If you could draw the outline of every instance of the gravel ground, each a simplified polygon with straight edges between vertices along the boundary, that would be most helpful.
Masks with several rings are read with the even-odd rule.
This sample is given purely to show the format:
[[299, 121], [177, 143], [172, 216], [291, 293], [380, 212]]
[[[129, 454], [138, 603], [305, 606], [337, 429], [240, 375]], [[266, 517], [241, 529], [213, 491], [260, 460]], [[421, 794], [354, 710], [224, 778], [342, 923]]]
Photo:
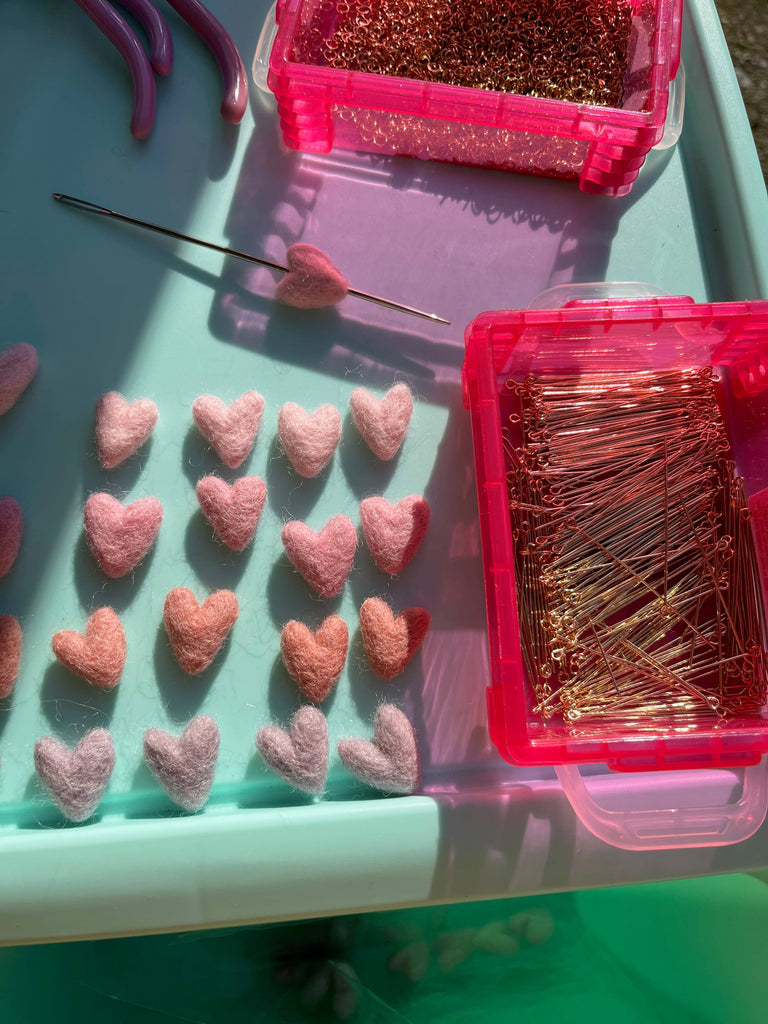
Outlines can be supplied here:
[[764, 177], [768, 182], [768, 0], [716, 0], [720, 18], [741, 89], [763, 171]]

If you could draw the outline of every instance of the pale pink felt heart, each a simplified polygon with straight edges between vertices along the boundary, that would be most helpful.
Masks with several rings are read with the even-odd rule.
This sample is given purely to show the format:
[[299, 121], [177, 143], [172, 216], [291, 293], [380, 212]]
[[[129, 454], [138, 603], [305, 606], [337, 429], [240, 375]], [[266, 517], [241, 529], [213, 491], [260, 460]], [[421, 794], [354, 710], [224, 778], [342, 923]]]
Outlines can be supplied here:
[[323, 405], [311, 413], [306, 412], [302, 407], [291, 401], [283, 405], [278, 416], [278, 432], [283, 449], [297, 472], [303, 477], [312, 478], [318, 475], [331, 460], [342, 433], [342, 422], [338, 410], [330, 404]]
[[126, 575], [140, 563], [154, 543], [163, 518], [163, 507], [155, 497], [147, 497], [125, 506], [109, 494], [97, 493], [87, 499], [84, 510], [84, 528], [86, 539], [93, 556], [105, 575], [113, 579]]
[[207, 801], [213, 781], [220, 742], [220, 732], [216, 722], [210, 715], [202, 715], [193, 719], [177, 739], [159, 728], [149, 728], [144, 735], [144, 752], [146, 763], [170, 798], [185, 810], [192, 812], [199, 811]]
[[346, 624], [339, 616], [333, 615], [326, 618], [314, 633], [303, 623], [293, 620], [286, 624], [281, 634], [281, 653], [287, 670], [305, 696], [316, 703], [320, 703], [326, 698], [344, 667], [348, 645], [348, 632]]
[[369, 663], [374, 672], [384, 679], [391, 679], [402, 672], [422, 644], [430, 624], [430, 615], [424, 608], [407, 608], [396, 618], [386, 602], [377, 598], [369, 598], [363, 604], [360, 611], [360, 624], [363, 641]]
[[0, 615], [0, 699], [7, 698], [10, 694], [18, 676], [22, 651], [23, 639], [21, 627], [17, 619], [11, 615]]
[[229, 405], [216, 396], [202, 395], [193, 402], [193, 418], [202, 435], [206, 438], [222, 461], [231, 469], [239, 467], [251, 451], [260, 428], [265, 406], [265, 399], [255, 391], [248, 391]]
[[404, 973], [411, 982], [418, 982], [426, 975], [430, 964], [430, 951], [428, 943], [421, 939], [406, 945], [391, 956], [388, 962], [390, 971]]
[[329, 520], [318, 533], [302, 522], [294, 521], [286, 523], [282, 531], [282, 541], [290, 561], [311, 587], [324, 597], [333, 597], [341, 591], [350, 572], [357, 543], [357, 532], [349, 517], [338, 515]]
[[413, 400], [409, 387], [401, 382], [391, 388], [380, 401], [365, 388], [357, 388], [350, 397], [350, 406], [353, 420], [359, 432], [373, 453], [381, 460], [388, 461], [392, 459], [402, 444], [409, 425], [413, 409]]
[[288, 732], [276, 726], [266, 726], [257, 731], [256, 746], [265, 763], [289, 784], [302, 791], [316, 795], [323, 792], [327, 775], [329, 752], [328, 728], [324, 714], [314, 707], [304, 706], [293, 715]]
[[289, 271], [276, 286], [276, 299], [286, 304], [303, 309], [316, 309], [334, 305], [342, 301], [348, 293], [348, 282], [322, 250], [306, 243], [298, 243], [289, 247], [286, 254], [286, 261]]
[[8, 574], [16, 561], [22, 540], [24, 521], [22, 509], [15, 498], [3, 496], [0, 500], [0, 578]]
[[112, 391], [103, 395], [97, 403], [95, 433], [98, 461], [103, 468], [112, 470], [140, 448], [152, 434], [158, 418], [158, 411], [154, 402], [149, 399], [140, 399], [130, 404], [120, 393]]
[[4, 414], [12, 408], [22, 393], [29, 385], [35, 376], [38, 368], [38, 356], [34, 347], [26, 343], [19, 343], [0, 352], [0, 415]]
[[382, 497], [371, 497], [362, 501], [360, 507], [362, 528], [373, 559], [380, 570], [393, 575], [401, 572], [413, 558], [427, 530], [430, 519], [430, 505], [424, 498], [414, 495], [403, 499], [394, 506]]
[[267, 492], [265, 483], [259, 477], [249, 476], [239, 478], [231, 485], [214, 476], [208, 476], [198, 482], [196, 492], [201, 509], [221, 541], [234, 551], [242, 551], [252, 539], [265, 505]]
[[108, 783], [115, 765], [115, 751], [111, 735], [102, 727], [87, 732], [73, 751], [69, 749], [56, 739], [49, 737], [40, 738], [34, 746], [34, 761], [39, 778], [54, 801], [65, 816], [73, 822], [82, 822], [91, 817], [99, 803]]
[[125, 663], [127, 652], [125, 636], [120, 619], [113, 609], [105, 607], [97, 610], [87, 621], [85, 635], [71, 630], [58, 631], [52, 638], [52, 649], [57, 659], [78, 676], [103, 689], [110, 690], [119, 682]]
[[385, 704], [380, 706], [375, 714], [374, 735], [372, 742], [359, 739], [342, 739], [337, 745], [339, 755], [346, 768], [361, 781], [385, 792], [404, 794], [412, 793], [420, 781], [420, 766], [415, 732], [408, 718], [394, 706]]
[[239, 607], [235, 595], [227, 590], [215, 591], [201, 606], [188, 588], [176, 587], [167, 595], [164, 608], [164, 622], [173, 649], [180, 666], [188, 674], [195, 675], [205, 670], [213, 661], [238, 617]]

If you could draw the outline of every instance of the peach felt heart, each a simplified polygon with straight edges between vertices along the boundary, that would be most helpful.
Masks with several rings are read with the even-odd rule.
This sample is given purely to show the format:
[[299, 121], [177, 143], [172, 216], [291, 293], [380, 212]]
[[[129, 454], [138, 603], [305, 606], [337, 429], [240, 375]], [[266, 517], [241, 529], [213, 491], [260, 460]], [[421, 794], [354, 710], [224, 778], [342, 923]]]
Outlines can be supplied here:
[[296, 403], [288, 402], [283, 405], [278, 416], [278, 432], [282, 446], [297, 473], [306, 478], [316, 477], [330, 461], [341, 437], [342, 425], [340, 414], [334, 406], [325, 403], [310, 414]]
[[266, 484], [257, 476], [240, 477], [231, 486], [221, 479], [213, 476], [207, 476], [198, 482], [196, 492], [200, 508], [221, 541], [234, 551], [242, 551], [252, 539], [266, 502]]
[[18, 675], [22, 651], [23, 640], [21, 627], [17, 619], [11, 615], [0, 615], [0, 699], [6, 698], [10, 695]]
[[288, 732], [276, 726], [266, 726], [259, 729], [256, 739], [256, 746], [265, 763], [289, 784], [302, 791], [316, 795], [323, 792], [327, 775], [329, 752], [328, 728], [324, 714], [314, 707], [304, 706], [293, 715]]
[[261, 424], [265, 405], [265, 399], [255, 391], [248, 391], [237, 399], [229, 406], [216, 396], [202, 395], [193, 402], [193, 418], [202, 435], [207, 439], [222, 461], [230, 468], [238, 468], [252, 449]]
[[306, 243], [298, 243], [289, 247], [286, 254], [288, 272], [277, 285], [275, 294], [277, 299], [285, 304], [304, 309], [317, 309], [337, 304], [346, 297], [348, 290], [348, 282], [322, 250]]
[[110, 779], [115, 763], [114, 745], [110, 733], [101, 727], [87, 732], [75, 749], [71, 750], [52, 737], [41, 738], [34, 745], [34, 761], [39, 778], [63, 814], [73, 822], [83, 822], [93, 815]]
[[199, 674], [209, 666], [219, 651], [238, 616], [239, 610], [237, 599], [233, 593], [227, 590], [215, 591], [200, 606], [191, 591], [184, 587], [176, 587], [167, 595], [164, 608], [164, 623], [175, 654], [181, 668], [190, 675]]
[[380, 400], [364, 388], [355, 389], [350, 397], [350, 406], [353, 420], [359, 432], [373, 453], [381, 460], [388, 461], [392, 459], [400, 447], [407, 431], [413, 410], [413, 399], [409, 388], [404, 383], [398, 383], [389, 390], [384, 397]]
[[360, 623], [363, 641], [369, 663], [374, 672], [384, 679], [391, 679], [401, 673], [422, 644], [430, 623], [429, 613], [423, 608], [408, 608], [396, 617], [386, 602], [377, 598], [369, 598], [363, 604], [360, 611]]
[[99, 493], [89, 496], [84, 509], [84, 528], [86, 539], [93, 556], [105, 575], [113, 579], [126, 575], [140, 563], [154, 543], [162, 521], [163, 511], [161, 503], [155, 497], [147, 497], [125, 506], [109, 494]]
[[35, 376], [38, 368], [38, 356], [34, 347], [26, 343], [19, 343], [0, 352], [0, 415], [4, 414], [12, 408], [22, 393], [29, 385]]
[[326, 698], [344, 667], [348, 645], [348, 630], [343, 620], [337, 615], [328, 616], [314, 633], [303, 623], [293, 620], [286, 624], [281, 634], [281, 650], [285, 667], [300, 689], [309, 700], [319, 703]]
[[8, 574], [16, 561], [22, 540], [24, 520], [22, 510], [15, 498], [3, 496], [0, 500], [0, 579]]
[[112, 391], [103, 395], [97, 403], [95, 433], [98, 461], [103, 468], [112, 470], [140, 448], [151, 435], [158, 418], [158, 411], [154, 402], [149, 399], [140, 399], [130, 404], [120, 393]]
[[302, 522], [294, 521], [286, 523], [282, 531], [282, 541], [290, 561], [311, 587], [324, 597], [333, 597], [341, 591], [350, 572], [357, 543], [357, 532], [349, 517], [338, 515], [329, 520], [318, 533]]
[[428, 528], [430, 517], [430, 508], [428, 502], [420, 496], [412, 495], [393, 505], [382, 497], [371, 497], [362, 501], [360, 507], [362, 528], [373, 559], [380, 570], [393, 575], [401, 572], [413, 558]]
[[407, 794], [412, 793], [420, 782], [420, 765], [414, 729], [406, 716], [393, 705], [384, 704], [379, 707], [375, 716], [373, 742], [359, 739], [341, 739], [337, 745], [338, 753], [346, 768], [361, 781], [385, 792]]
[[159, 728], [151, 728], [146, 731], [143, 744], [146, 763], [171, 799], [185, 810], [192, 812], [198, 811], [206, 804], [213, 781], [220, 742], [220, 732], [216, 722], [210, 715], [202, 715], [193, 719], [177, 739]]
[[100, 688], [110, 690], [118, 683], [124, 667], [127, 651], [125, 636], [121, 622], [114, 610], [107, 606], [95, 611], [87, 621], [85, 635], [71, 630], [58, 631], [52, 638], [52, 648], [56, 658], [77, 675]]

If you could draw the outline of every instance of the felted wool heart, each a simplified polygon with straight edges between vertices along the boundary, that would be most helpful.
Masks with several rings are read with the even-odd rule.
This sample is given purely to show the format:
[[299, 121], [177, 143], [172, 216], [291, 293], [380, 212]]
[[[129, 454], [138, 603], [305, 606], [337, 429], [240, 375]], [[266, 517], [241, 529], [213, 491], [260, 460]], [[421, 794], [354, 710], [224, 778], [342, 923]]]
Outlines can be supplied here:
[[84, 510], [84, 529], [87, 542], [96, 562], [108, 577], [116, 579], [126, 575], [140, 563], [154, 543], [162, 521], [163, 511], [161, 503], [155, 497], [147, 497], [125, 506], [107, 493], [96, 493], [87, 498]]
[[261, 424], [265, 405], [265, 399], [255, 391], [248, 391], [228, 406], [220, 398], [210, 395], [199, 396], [193, 404], [193, 418], [202, 435], [206, 438], [222, 461], [230, 468], [238, 468], [252, 449]]
[[338, 515], [329, 520], [318, 533], [302, 522], [294, 521], [286, 523], [281, 534], [284, 547], [291, 562], [311, 587], [324, 597], [333, 597], [341, 591], [350, 572], [357, 543], [357, 532], [349, 517]]
[[391, 388], [380, 401], [365, 388], [357, 388], [350, 397], [350, 406], [353, 420], [359, 432], [373, 453], [381, 460], [388, 461], [392, 459], [400, 447], [407, 431], [413, 411], [413, 400], [409, 387], [403, 383], [398, 383]]
[[297, 243], [289, 247], [286, 254], [286, 261], [289, 271], [277, 285], [275, 293], [278, 300], [288, 305], [304, 309], [317, 309], [337, 304], [346, 297], [348, 290], [348, 282], [323, 251], [307, 243]]
[[197, 675], [206, 669], [213, 661], [238, 617], [239, 609], [235, 595], [227, 590], [219, 590], [210, 595], [200, 606], [193, 593], [186, 587], [176, 587], [167, 595], [164, 608], [164, 622], [173, 650], [181, 668], [190, 675]]
[[196, 493], [201, 509], [221, 541], [234, 551], [242, 551], [252, 539], [265, 505], [267, 492], [265, 483], [257, 476], [247, 476], [239, 478], [231, 486], [218, 477], [206, 476], [197, 483]]
[[22, 393], [29, 385], [35, 376], [38, 368], [38, 356], [34, 347], [26, 343], [19, 343], [0, 352], [0, 415], [4, 414], [12, 408]]
[[414, 495], [403, 499], [394, 506], [382, 497], [371, 497], [363, 500], [360, 505], [361, 523], [373, 560], [381, 571], [394, 575], [401, 572], [413, 558], [427, 530], [430, 519], [430, 506], [424, 498]]
[[341, 436], [342, 424], [338, 410], [330, 404], [324, 404], [311, 413], [306, 412], [302, 407], [291, 401], [283, 405], [278, 416], [278, 432], [283, 449], [297, 472], [303, 477], [310, 478], [316, 477], [330, 461]]
[[202, 715], [193, 719], [177, 739], [159, 728], [149, 728], [144, 735], [144, 752], [146, 763], [170, 798], [185, 810], [192, 812], [199, 811], [207, 801], [213, 781], [220, 742], [220, 732], [216, 722], [210, 715]]
[[125, 636], [121, 622], [115, 611], [107, 606], [95, 611], [87, 621], [85, 635], [71, 630], [58, 631], [52, 638], [52, 649], [57, 659], [78, 676], [103, 689], [110, 690], [119, 682], [125, 663], [127, 652]]
[[98, 805], [109, 781], [115, 764], [114, 744], [109, 733], [101, 727], [87, 732], [73, 751], [52, 737], [41, 738], [34, 745], [34, 761], [38, 776], [55, 803], [66, 817], [73, 822], [83, 822], [92, 816]]
[[15, 498], [3, 496], [0, 500], [0, 579], [8, 574], [16, 561], [22, 540], [24, 520], [22, 510]]
[[21, 657], [23, 640], [21, 627], [17, 619], [11, 615], [0, 615], [0, 699], [7, 698], [10, 694], [18, 676]]
[[379, 707], [375, 716], [373, 742], [357, 739], [343, 739], [336, 744], [339, 755], [346, 768], [356, 777], [367, 784], [385, 792], [403, 794], [411, 794], [420, 782], [420, 765], [414, 729], [406, 716], [393, 705], [384, 704]]
[[140, 448], [152, 434], [158, 418], [157, 406], [149, 399], [140, 399], [130, 404], [119, 392], [112, 391], [105, 394], [99, 399], [96, 408], [95, 434], [98, 460], [101, 466], [106, 469], [115, 468]]
[[429, 968], [430, 960], [430, 950], [427, 942], [422, 939], [408, 944], [391, 956], [387, 965], [392, 972], [405, 974], [411, 982], [418, 982], [425, 976]]
[[360, 624], [363, 641], [369, 663], [374, 672], [384, 679], [391, 679], [402, 672], [421, 645], [430, 625], [430, 614], [423, 608], [407, 608], [396, 618], [386, 602], [377, 598], [369, 598], [363, 604], [360, 611]]
[[259, 729], [256, 739], [256, 746], [265, 763], [277, 773], [282, 779], [301, 791], [316, 795], [323, 792], [327, 775], [329, 752], [328, 730], [325, 717], [316, 707], [304, 706], [293, 715], [288, 732], [276, 726], [266, 726]]
[[281, 650], [284, 663], [288, 672], [308, 699], [320, 703], [326, 698], [344, 667], [348, 645], [348, 631], [345, 622], [337, 615], [328, 616], [314, 633], [303, 623], [293, 620], [286, 624], [281, 634]]

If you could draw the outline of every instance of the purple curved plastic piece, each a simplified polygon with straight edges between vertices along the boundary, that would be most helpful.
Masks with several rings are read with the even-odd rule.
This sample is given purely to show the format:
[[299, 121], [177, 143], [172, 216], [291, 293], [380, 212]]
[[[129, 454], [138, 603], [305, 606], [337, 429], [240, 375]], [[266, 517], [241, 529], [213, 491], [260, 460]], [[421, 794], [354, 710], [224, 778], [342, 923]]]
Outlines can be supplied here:
[[150, 0], [117, 0], [118, 4], [136, 18], [146, 31], [149, 39], [150, 47], [150, 53], [149, 57], [151, 66], [158, 75], [167, 76], [173, 68], [173, 44], [169, 28], [163, 16]]
[[134, 104], [130, 127], [132, 135], [139, 140], [147, 138], [151, 133], [154, 123], [156, 104], [156, 90], [151, 64], [138, 38], [128, 24], [111, 6], [106, 0], [75, 0], [101, 31], [116, 47], [127, 63], [132, 76], [134, 89]]
[[221, 112], [224, 119], [234, 124], [240, 123], [246, 108], [248, 92], [248, 84], [246, 71], [238, 51], [232, 39], [222, 25], [205, 7], [199, 0], [167, 0], [177, 12], [203, 40], [212, 52], [219, 66], [223, 81], [224, 92], [221, 107]]

